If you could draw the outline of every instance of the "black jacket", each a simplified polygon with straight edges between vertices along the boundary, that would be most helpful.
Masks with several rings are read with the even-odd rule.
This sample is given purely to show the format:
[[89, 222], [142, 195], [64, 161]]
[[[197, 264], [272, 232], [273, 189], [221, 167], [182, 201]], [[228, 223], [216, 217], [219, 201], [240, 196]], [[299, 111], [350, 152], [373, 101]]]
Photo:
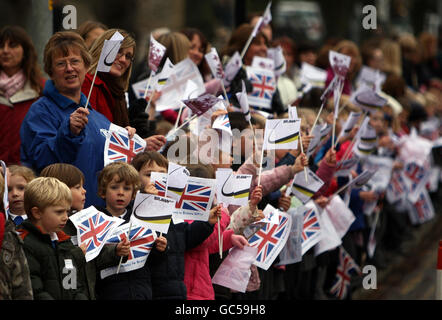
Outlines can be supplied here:
[[[150, 272], [147, 264], [142, 268], [127, 272], [111, 275], [101, 280], [100, 270], [97, 270], [96, 296], [98, 300], [152, 300], [151, 277]], [[122, 218], [127, 222], [129, 222], [132, 210], [130, 206], [127, 209], [127, 214]], [[112, 215], [104, 208], [97, 207], [98, 210], [110, 216]], [[149, 260], [156, 250], [152, 249], [147, 260]]]
[[[86, 261], [83, 253], [81, 249], [73, 245], [69, 236], [62, 232], [56, 232], [59, 240], [53, 245], [49, 234], [42, 234], [40, 229], [33, 224], [29, 220], [25, 220], [19, 227], [18, 231], [24, 243], [23, 247], [29, 267], [34, 299], [39, 300], [88, 300], [87, 287], [85, 280], [85, 269]], [[69, 260], [76, 271], [76, 277], [70, 280], [71, 274], [63, 272]], [[76, 279], [75, 285], [73, 279]]]
[[163, 235], [167, 238], [167, 249], [165, 255], [153, 255], [148, 258], [147, 263], [150, 269], [152, 276], [152, 289], [153, 299], [174, 299], [185, 300], [187, 297], [187, 291], [184, 282], [184, 255], [185, 251], [196, 247], [204, 241], [213, 231], [213, 227], [207, 222], [195, 221], [190, 224], [186, 222], [175, 224], [171, 221], [167, 235]]

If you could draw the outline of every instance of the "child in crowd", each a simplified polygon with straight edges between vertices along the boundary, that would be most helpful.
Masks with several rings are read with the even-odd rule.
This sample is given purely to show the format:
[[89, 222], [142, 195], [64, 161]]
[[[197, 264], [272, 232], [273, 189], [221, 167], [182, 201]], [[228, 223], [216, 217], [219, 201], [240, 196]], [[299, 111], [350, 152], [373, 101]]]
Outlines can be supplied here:
[[[11, 219], [5, 220], [3, 200], [0, 196], [0, 300], [32, 300], [33, 296], [29, 271], [29, 268], [26, 257], [23, 250], [23, 242], [15, 230], [15, 224]], [[0, 175], [0, 194], [3, 194], [4, 190], [4, 180], [2, 175]]]
[[[98, 178], [98, 195], [104, 199], [106, 203], [106, 208], [96, 208], [108, 215], [121, 218], [129, 223], [132, 212], [132, 202], [141, 185], [138, 172], [129, 164], [122, 162], [115, 162], [106, 166], [101, 172]], [[148, 300], [152, 299], [152, 294], [151, 275], [147, 262], [143, 268], [138, 269], [127, 272], [112, 275], [97, 281], [96, 291], [97, 295], [97, 299], [106, 300]], [[150, 254], [147, 261], [157, 254], [161, 256], [166, 249], [167, 245], [167, 239], [161, 235], [155, 241], [155, 245]]]
[[[86, 191], [83, 186], [84, 184], [84, 175], [78, 168], [70, 164], [61, 163], [57, 163], [48, 166], [41, 171], [40, 176], [43, 177], [54, 177], [65, 183], [70, 189], [72, 196], [72, 202], [71, 209], [68, 215], [70, 216], [75, 213], [84, 209]], [[92, 301], [96, 299], [95, 293], [96, 275], [98, 270], [118, 265], [121, 257], [125, 257], [126, 260], [130, 247], [129, 241], [125, 240], [116, 245], [112, 244], [106, 244], [102, 249], [96, 258], [86, 263], [86, 278], [88, 286], [89, 296]], [[77, 229], [70, 219], [62, 230], [71, 237], [72, 242], [77, 246]]]
[[26, 167], [22, 166], [14, 165], [8, 166], [8, 198], [10, 209], [10, 213], [9, 217], [18, 227], [27, 217], [24, 208], [24, 191], [27, 184], [35, 178], [34, 172], [30, 169]]
[[[187, 300], [215, 300], [215, 293], [212, 285], [209, 266], [209, 254], [213, 254], [219, 252], [218, 227], [215, 225], [214, 230], [210, 236], [200, 245], [192, 249], [185, 252], [185, 274], [184, 280], [187, 290]], [[236, 235], [232, 229], [226, 230], [230, 222], [229, 211], [220, 204], [213, 208], [208, 222], [213, 225], [217, 222], [217, 216], [221, 216], [220, 222], [220, 231], [222, 234], [222, 245], [223, 251], [228, 250], [234, 246], [242, 248], [249, 243], [242, 235]], [[196, 164], [187, 166], [191, 176], [209, 179], [215, 179], [215, 173], [211, 165]], [[262, 199], [259, 197], [254, 199], [254, 206]], [[214, 210], [220, 210], [219, 214], [214, 214]]]
[[[214, 228], [212, 224], [208, 222], [198, 221], [191, 223], [183, 222], [175, 224], [171, 221], [167, 235], [168, 247], [167, 254], [150, 256], [147, 262], [152, 273], [152, 295], [154, 300], [171, 299], [176, 299], [183, 300], [187, 299], [187, 292], [184, 277], [185, 263], [184, 258], [185, 252], [196, 247], [205, 241], [212, 233]], [[150, 181], [150, 173], [159, 169], [163, 172], [167, 172], [168, 166], [168, 161], [159, 152], [143, 152], [136, 155], [132, 161], [132, 164], [138, 172], [142, 169], [145, 172], [143, 185], [152, 185]], [[152, 190], [154, 194], [156, 190]]]
[[72, 202], [72, 196], [68, 187], [56, 178], [48, 177], [40, 177], [31, 181], [25, 188], [24, 201], [25, 210], [28, 217], [20, 226], [19, 231], [24, 243], [24, 251], [29, 264], [34, 300], [87, 300], [88, 296], [84, 276], [86, 260], [83, 251], [72, 243], [70, 237], [62, 231], [68, 220], [68, 215]]

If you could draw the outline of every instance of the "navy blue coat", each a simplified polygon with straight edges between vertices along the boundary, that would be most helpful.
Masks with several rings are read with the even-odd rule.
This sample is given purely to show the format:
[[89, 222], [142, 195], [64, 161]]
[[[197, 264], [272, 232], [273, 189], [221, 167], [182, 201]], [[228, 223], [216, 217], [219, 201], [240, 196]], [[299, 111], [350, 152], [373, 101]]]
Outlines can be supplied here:
[[155, 255], [149, 256], [147, 263], [150, 269], [152, 282], [152, 289], [153, 299], [173, 299], [186, 300], [187, 296], [187, 291], [184, 282], [184, 255], [185, 251], [196, 247], [204, 241], [213, 231], [213, 227], [208, 222], [196, 221], [190, 224], [186, 222], [175, 224], [171, 221], [167, 235], [163, 235], [167, 238], [167, 247], [166, 254], [162, 255]]
[[47, 166], [54, 163], [69, 163], [79, 168], [85, 176], [84, 186], [87, 192], [85, 207], [92, 205], [104, 205], [104, 201], [97, 196], [97, 173], [104, 168], [104, 148], [106, 137], [104, 133], [109, 129], [111, 122], [103, 115], [89, 107], [88, 123], [78, 136], [72, 134], [69, 127], [70, 116], [78, 107], [85, 106], [87, 98], [81, 93], [80, 105], [60, 94], [54, 85], [53, 80], [47, 80], [42, 97], [33, 103], [24, 119], [20, 130], [21, 146], [21, 162], [38, 173]]

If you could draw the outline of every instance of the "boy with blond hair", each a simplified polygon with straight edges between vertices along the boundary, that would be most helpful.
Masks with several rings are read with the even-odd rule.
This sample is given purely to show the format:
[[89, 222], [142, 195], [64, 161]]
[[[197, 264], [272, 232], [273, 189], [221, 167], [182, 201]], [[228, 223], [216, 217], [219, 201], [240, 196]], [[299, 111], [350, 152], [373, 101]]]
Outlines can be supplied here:
[[71, 207], [72, 201], [71, 191], [67, 186], [56, 178], [48, 177], [41, 177], [31, 181], [25, 188], [24, 201], [25, 211], [28, 217], [20, 226], [19, 231], [24, 243], [24, 250], [29, 266], [34, 299], [39, 300], [88, 300], [87, 291], [84, 280], [84, 270], [86, 262], [83, 251], [78, 247], [74, 246], [69, 236], [62, 231], [68, 220], [68, 213]]

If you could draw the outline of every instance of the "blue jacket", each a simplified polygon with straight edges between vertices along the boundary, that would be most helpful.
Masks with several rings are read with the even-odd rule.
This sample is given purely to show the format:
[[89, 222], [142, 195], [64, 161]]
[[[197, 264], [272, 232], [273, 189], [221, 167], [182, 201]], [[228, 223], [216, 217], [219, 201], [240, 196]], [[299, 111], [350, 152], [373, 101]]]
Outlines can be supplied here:
[[84, 185], [87, 192], [85, 207], [92, 205], [104, 205], [104, 201], [97, 196], [97, 180], [98, 172], [104, 168], [104, 147], [106, 138], [102, 129], [108, 130], [111, 122], [104, 116], [88, 106], [90, 113], [88, 117], [88, 123], [78, 136], [72, 134], [69, 126], [70, 116], [78, 107], [86, 105], [87, 98], [81, 93], [80, 105], [60, 94], [54, 85], [53, 80], [47, 80], [42, 97], [33, 103], [24, 119], [20, 130], [21, 146], [21, 163], [33, 169], [38, 173], [48, 165], [55, 163], [69, 163], [79, 168], [83, 173], [85, 177]]

